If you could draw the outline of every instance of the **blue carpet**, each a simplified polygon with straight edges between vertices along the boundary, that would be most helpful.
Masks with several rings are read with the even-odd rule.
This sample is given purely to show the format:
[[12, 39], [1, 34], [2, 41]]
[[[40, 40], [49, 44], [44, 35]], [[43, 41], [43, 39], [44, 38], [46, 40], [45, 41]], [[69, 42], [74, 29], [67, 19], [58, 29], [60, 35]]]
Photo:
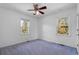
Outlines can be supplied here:
[[12, 46], [1, 48], [0, 49], [0, 54], [3, 55], [77, 55], [78, 53], [77, 54], [77, 49], [72, 47], [62, 45], [54, 43], [50, 43], [50, 42], [38, 39], [39, 40], [35, 40], [27, 42], [26, 42], [19, 44], [14, 45]]

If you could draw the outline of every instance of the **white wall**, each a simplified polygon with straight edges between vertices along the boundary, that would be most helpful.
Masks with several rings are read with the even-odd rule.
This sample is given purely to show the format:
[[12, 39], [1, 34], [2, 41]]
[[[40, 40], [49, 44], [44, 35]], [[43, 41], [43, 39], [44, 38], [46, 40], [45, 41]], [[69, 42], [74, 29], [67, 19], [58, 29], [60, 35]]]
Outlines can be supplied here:
[[[0, 47], [2, 47], [12, 45], [17, 43], [24, 42], [28, 40], [35, 39], [37, 39], [38, 36], [37, 31], [37, 22], [35, 18], [25, 15], [22, 14], [14, 10], [7, 8], [4, 7], [0, 7]], [[31, 31], [30, 29], [30, 33], [28, 37], [29, 38], [23, 39], [21, 38], [20, 27], [20, 20], [23, 18], [30, 20], [30, 27]]]
[[[51, 15], [48, 15], [41, 20], [42, 23], [39, 24], [42, 26], [42, 31], [41, 35], [42, 35], [41, 39], [43, 39], [49, 41], [58, 43], [66, 45], [73, 47], [76, 47], [77, 43], [76, 29], [76, 7], [72, 7], [72, 8], [65, 9], [58, 12], [59, 13], [53, 13], [55, 14], [51, 13]], [[68, 37], [67, 35], [65, 36], [60, 36], [56, 34], [57, 26], [58, 19], [62, 18], [63, 17], [67, 17], [68, 18], [69, 28], [69, 33]]]
[[[77, 29], [79, 29], [79, 2], [77, 5], [77, 17], [78, 15], [77, 20]], [[77, 47], [78, 53], [79, 55], [79, 36], [76, 38], [78, 39], [77, 43]], [[79, 33], [78, 31], [77, 35]]]

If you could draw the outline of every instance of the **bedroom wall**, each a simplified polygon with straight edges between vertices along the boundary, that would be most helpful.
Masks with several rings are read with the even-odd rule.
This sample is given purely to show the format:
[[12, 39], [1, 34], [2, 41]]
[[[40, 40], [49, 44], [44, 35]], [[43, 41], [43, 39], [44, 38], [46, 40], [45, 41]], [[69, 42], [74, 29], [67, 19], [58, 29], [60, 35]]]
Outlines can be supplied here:
[[[77, 5], [77, 17], [78, 15], [77, 22], [77, 29], [79, 29], [79, 2]], [[79, 36], [76, 38], [78, 39], [77, 43], [78, 43], [77, 47], [78, 53], [79, 55]], [[78, 31], [78, 33], [79, 33], [79, 32]]]
[[[41, 32], [42, 37], [41, 35], [40, 38], [48, 41], [57, 43], [62, 44], [73, 47], [76, 47], [77, 46], [77, 42], [76, 29], [77, 22], [76, 19], [76, 6], [73, 6], [73, 7], [61, 10], [59, 10], [59, 12], [54, 13], [56, 12], [49, 14], [51, 15], [48, 15], [41, 20], [42, 21], [39, 21], [43, 23], [40, 23], [40, 25], [42, 28], [42, 34]], [[67, 17], [68, 19], [67, 18], [69, 25], [69, 35], [63, 35], [65, 36], [55, 34], [58, 32], [56, 32], [57, 28], [57, 24], [58, 20], [59, 19], [63, 17]]]
[[[12, 45], [18, 43], [24, 42], [28, 40], [37, 39], [38, 36], [37, 31], [37, 20], [34, 18], [30, 16], [26, 15], [23, 14], [19, 12], [12, 9], [11, 9], [4, 7], [0, 6], [0, 47], [2, 47]], [[27, 37], [23, 39], [21, 38], [20, 27], [20, 20], [23, 18], [30, 20], [30, 29], [31, 29], [29, 33], [28, 37]]]

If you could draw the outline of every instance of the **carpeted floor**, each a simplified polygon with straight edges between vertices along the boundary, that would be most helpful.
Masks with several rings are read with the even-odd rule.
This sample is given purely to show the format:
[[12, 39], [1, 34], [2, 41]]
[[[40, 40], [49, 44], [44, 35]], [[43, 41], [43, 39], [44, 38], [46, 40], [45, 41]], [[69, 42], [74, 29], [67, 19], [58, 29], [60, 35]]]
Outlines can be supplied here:
[[14, 45], [12, 46], [1, 48], [0, 49], [0, 54], [3, 55], [77, 55], [78, 54], [76, 48], [71, 47], [58, 44], [54, 43], [50, 43], [50, 42], [38, 39], [39, 40], [35, 40], [27, 42], [26, 42], [19, 44]]

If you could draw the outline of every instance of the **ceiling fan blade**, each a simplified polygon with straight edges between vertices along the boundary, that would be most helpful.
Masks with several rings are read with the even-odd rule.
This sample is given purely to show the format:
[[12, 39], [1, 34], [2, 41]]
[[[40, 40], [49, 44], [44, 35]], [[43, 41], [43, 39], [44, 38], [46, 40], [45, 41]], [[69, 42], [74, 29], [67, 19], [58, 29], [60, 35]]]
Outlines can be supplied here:
[[33, 15], [36, 15], [36, 10], [34, 14], [33, 12]]
[[48, 8], [46, 6], [42, 6], [44, 7], [39, 8], [39, 10], [46, 9]]
[[44, 12], [40, 11], [38, 11], [42, 14], [44, 14]]
[[28, 9], [28, 11], [34, 11], [34, 9]]
[[38, 4], [33, 4], [34, 9], [37, 9], [38, 8]]

